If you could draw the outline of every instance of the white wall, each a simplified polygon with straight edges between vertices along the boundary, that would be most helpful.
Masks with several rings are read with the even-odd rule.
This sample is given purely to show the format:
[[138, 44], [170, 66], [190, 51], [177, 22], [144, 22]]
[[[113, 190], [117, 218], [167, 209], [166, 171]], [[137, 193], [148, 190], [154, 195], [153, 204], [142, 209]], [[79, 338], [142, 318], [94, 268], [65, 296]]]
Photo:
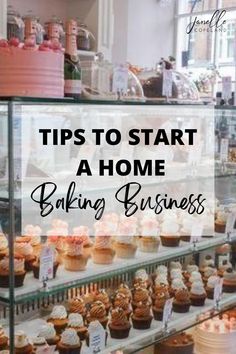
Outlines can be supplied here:
[[128, 13], [129, 5], [128, 7], [129, 0], [114, 0], [114, 33], [112, 53], [112, 58], [114, 63], [125, 63], [127, 60], [127, 53], [128, 31]]

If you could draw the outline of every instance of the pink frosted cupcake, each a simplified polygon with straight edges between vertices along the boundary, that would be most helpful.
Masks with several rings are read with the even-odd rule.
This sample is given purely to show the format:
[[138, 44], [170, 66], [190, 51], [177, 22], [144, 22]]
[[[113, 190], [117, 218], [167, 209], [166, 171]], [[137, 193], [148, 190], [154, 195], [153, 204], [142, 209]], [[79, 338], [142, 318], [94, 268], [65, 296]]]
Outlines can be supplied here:
[[30, 243], [33, 248], [33, 252], [37, 258], [38, 256], [39, 258], [42, 248], [41, 239], [41, 235], [42, 231], [40, 227], [39, 226], [27, 225], [24, 230], [25, 236], [27, 236], [31, 238]]
[[27, 271], [31, 271], [33, 262], [36, 260], [36, 256], [34, 255], [33, 248], [30, 243], [31, 242], [31, 238], [26, 236], [18, 236], [20, 237], [16, 237], [14, 248], [15, 253], [24, 257], [25, 261], [25, 270]]
[[82, 238], [78, 236], [69, 236], [65, 239], [66, 245], [66, 250], [63, 256], [64, 266], [66, 270], [73, 271], [80, 271], [85, 270], [87, 263], [88, 260], [88, 256], [84, 254], [83, 249], [83, 238]]
[[91, 257], [91, 253], [93, 248], [93, 243], [90, 238], [89, 235], [89, 228], [86, 226], [81, 226], [73, 228], [73, 236], [79, 236], [83, 241], [83, 252], [85, 256]]
[[107, 228], [105, 223], [103, 223], [103, 225], [100, 224], [99, 228], [96, 231], [95, 242], [94, 247], [92, 253], [92, 258], [94, 263], [99, 264], [111, 264], [113, 261], [115, 255], [115, 251], [112, 249], [111, 236], [108, 236], [109, 232], [109, 229]]

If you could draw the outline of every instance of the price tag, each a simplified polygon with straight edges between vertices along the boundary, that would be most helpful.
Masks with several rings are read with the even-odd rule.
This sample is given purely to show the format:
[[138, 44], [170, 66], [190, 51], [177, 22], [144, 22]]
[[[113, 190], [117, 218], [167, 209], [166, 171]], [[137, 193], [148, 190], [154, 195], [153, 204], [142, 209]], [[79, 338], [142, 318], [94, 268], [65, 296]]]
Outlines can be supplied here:
[[105, 331], [102, 325], [97, 321], [92, 321], [94, 322], [91, 322], [88, 328], [89, 334], [89, 348], [91, 353], [94, 354], [102, 352], [105, 349], [106, 335]]
[[221, 139], [220, 154], [220, 160], [223, 161], [228, 161], [228, 154], [229, 144], [229, 140], [227, 139]]
[[202, 236], [203, 232], [203, 224], [199, 223], [195, 223], [192, 228], [191, 233], [191, 242], [194, 243], [199, 242]]
[[163, 327], [166, 327], [168, 323], [170, 320], [172, 313], [173, 301], [174, 299], [172, 298], [167, 300], [166, 300], [163, 311], [163, 319], [162, 324], [163, 322]]
[[225, 100], [229, 100], [231, 98], [232, 92], [232, 83], [231, 76], [225, 76], [223, 77], [222, 78], [222, 98]]
[[173, 77], [172, 70], [163, 69], [163, 79], [162, 94], [163, 96], [172, 97], [172, 91]]
[[44, 246], [42, 250], [40, 256], [40, 265], [39, 276], [39, 280], [43, 282], [53, 278], [53, 272], [54, 254], [54, 250], [52, 246]]
[[51, 346], [50, 346], [42, 348], [37, 348], [35, 353], [38, 354], [51, 354], [55, 353], [56, 347], [55, 345]]
[[113, 80], [112, 91], [115, 93], [120, 92], [118, 93], [126, 94], [128, 87], [128, 68], [122, 65], [115, 68], [114, 67], [113, 74]]
[[228, 216], [226, 224], [226, 233], [231, 233], [233, 231], [235, 223], [236, 218], [236, 214], [234, 213], [230, 213]]
[[223, 287], [223, 278], [219, 278], [215, 285], [214, 290], [214, 300], [215, 304], [218, 304], [221, 299], [222, 295]]

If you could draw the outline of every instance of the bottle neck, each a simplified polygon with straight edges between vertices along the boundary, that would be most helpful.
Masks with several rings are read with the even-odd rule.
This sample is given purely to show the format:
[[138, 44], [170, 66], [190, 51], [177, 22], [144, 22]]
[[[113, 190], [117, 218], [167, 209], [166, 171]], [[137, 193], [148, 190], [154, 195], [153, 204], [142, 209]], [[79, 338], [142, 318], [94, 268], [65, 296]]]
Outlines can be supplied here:
[[76, 56], [78, 55], [77, 52], [77, 44], [76, 35], [68, 35], [67, 33], [66, 38], [66, 51], [65, 49], [66, 54], [68, 54], [72, 56]]

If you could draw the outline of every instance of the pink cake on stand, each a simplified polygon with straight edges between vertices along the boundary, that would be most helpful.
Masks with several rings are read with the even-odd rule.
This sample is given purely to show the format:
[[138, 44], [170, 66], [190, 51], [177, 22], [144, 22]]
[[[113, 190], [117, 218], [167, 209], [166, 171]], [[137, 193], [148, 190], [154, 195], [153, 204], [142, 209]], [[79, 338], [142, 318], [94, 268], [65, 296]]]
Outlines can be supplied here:
[[5, 40], [0, 40], [0, 96], [20, 96], [46, 98], [60, 98], [64, 97], [64, 56], [59, 41], [45, 41], [39, 46], [36, 45], [35, 40], [34, 29], [31, 24], [27, 24], [28, 34], [24, 43], [19, 43], [18, 39], [12, 38], [9, 42]]

